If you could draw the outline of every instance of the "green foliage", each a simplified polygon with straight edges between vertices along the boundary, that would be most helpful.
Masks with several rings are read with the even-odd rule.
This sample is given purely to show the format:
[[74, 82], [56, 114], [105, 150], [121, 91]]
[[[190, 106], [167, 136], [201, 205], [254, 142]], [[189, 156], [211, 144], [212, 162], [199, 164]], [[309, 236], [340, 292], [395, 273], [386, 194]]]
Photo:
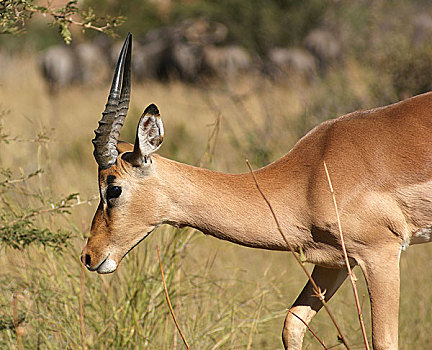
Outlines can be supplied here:
[[[22, 250], [32, 244], [42, 245], [44, 247], [49, 247], [59, 251], [67, 245], [71, 237], [71, 232], [65, 230], [59, 229], [55, 232], [49, 228], [37, 225], [34, 220], [37, 217], [43, 214], [50, 214], [52, 215], [70, 213], [69, 210], [76, 201], [78, 194], [72, 194], [48, 207], [28, 208], [22, 206], [22, 202], [16, 203], [8, 200], [8, 197], [4, 191], [2, 201], [0, 205], [0, 220], [2, 223], [0, 226], [0, 247], [7, 247]], [[11, 179], [10, 177], [0, 182], [0, 186], [6, 183], [11, 183], [20, 180], [19, 182], [24, 182], [37, 173], [35, 172], [22, 179]], [[8, 190], [13, 192], [14, 188], [7, 187]], [[35, 194], [26, 193], [29, 197]]]
[[5, 34], [18, 34], [23, 32], [26, 23], [33, 15], [33, 11], [34, 7], [31, 2], [24, 0], [4, 0], [0, 2], [0, 11], [1, 15], [0, 20], [0, 33]]
[[[327, 16], [333, 27], [343, 32], [345, 56], [350, 59], [354, 59], [364, 66], [371, 69], [373, 74], [381, 77], [380, 86], [390, 85], [392, 99], [382, 99], [379, 104], [386, 104], [431, 90], [432, 86], [430, 77], [432, 73], [432, 66], [430, 59], [432, 52], [432, 47], [430, 40], [432, 33], [432, 18], [430, 14], [432, 10], [432, 5], [430, 1], [404, 1], [399, 2], [385, 1], [371, 3], [367, 1], [347, 2], [332, 7]], [[388, 97], [389, 93], [378, 88], [376, 93]], [[405, 20], [400, 21], [402, 13]]]
[[0, 2], [0, 34], [10, 34], [17, 35], [25, 32], [29, 21], [35, 15], [46, 17], [50, 19], [50, 25], [57, 28], [61, 36], [66, 43], [70, 44], [72, 40], [72, 36], [70, 28], [73, 25], [79, 26], [83, 30], [90, 29], [113, 35], [113, 29], [123, 23], [124, 18], [107, 16], [104, 17], [96, 16], [93, 10], [90, 8], [85, 11], [81, 10], [78, 6], [78, 0], [69, 0], [64, 7], [56, 8], [37, 5], [35, 0], [4, 0]]
[[399, 42], [398, 45], [394, 45], [388, 52], [388, 57], [391, 57], [391, 61], [381, 56], [384, 61], [382, 65], [386, 70], [389, 75], [396, 93], [399, 99], [402, 99], [432, 90], [432, 66], [430, 57], [432, 56], [432, 45], [428, 43], [419, 47], [411, 47], [411, 45], [404, 45]]
[[[41, 169], [15, 176], [13, 170], [0, 166], [0, 248], [11, 248], [21, 250], [33, 244], [40, 245], [60, 251], [67, 245], [71, 238], [71, 232], [63, 229], [53, 230], [40, 219], [44, 216], [61, 216], [65, 214], [70, 214], [70, 209], [77, 204], [81, 204], [78, 194], [74, 193], [55, 201], [50, 200], [51, 195], [39, 189], [35, 181], [44, 174]], [[50, 139], [43, 131], [34, 138], [25, 140], [18, 137], [12, 137], [6, 133], [0, 118], [0, 143], [8, 144], [16, 142], [45, 143]]]
[[108, 14], [114, 18], [119, 18], [123, 19], [127, 17], [127, 27], [125, 26], [118, 29], [120, 36], [124, 37], [128, 32], [132, 32], [137, 38], [147, 33], [148, 31], [159, 27], [165, 23], [163, 18], [159, 12], [155, 1], [143, 0], [110, 1], [100, 0], [85, 0], [83, 3], [83, 7], [87, 12], [104, 13]]

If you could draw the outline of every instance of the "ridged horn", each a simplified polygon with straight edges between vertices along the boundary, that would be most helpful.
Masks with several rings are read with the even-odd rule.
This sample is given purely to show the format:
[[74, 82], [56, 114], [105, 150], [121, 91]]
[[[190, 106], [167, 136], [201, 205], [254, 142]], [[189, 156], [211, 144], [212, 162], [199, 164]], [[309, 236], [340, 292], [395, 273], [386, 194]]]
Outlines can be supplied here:
[[120, 53], [118, 61], [116, 66], [110, 91], [107, 102], [98, 127], [95, 131], [95, 137], [92, 141], [94, 148], [94, 157], [100, 168], [106, 169], [115, 164], [118, 155], [117, 146], [118, 138], [125, 119], [127, 114], [130, 100], [130, 88], [132, 37], [130, 32], [126, 38]]

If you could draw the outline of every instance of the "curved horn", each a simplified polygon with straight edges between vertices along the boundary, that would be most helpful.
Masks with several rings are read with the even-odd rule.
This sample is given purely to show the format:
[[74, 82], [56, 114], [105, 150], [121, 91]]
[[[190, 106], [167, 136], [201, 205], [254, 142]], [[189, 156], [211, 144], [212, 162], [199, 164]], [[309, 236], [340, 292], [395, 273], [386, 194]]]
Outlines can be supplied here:
[[116, 148], [120, 131], [126, 117], [129, 105], [130, 97], [130, 82], [132, 38], [131, 32], [126, 38], [119, 56], [105, 110], [102, 114], [102, 118], [99, 122], [99, 126], [95, 131], [95, 137], [92, 141], [94, 148], [94, 156], [100, 168], [104, 169], [108, 168], [115, 163], [118, 153]]

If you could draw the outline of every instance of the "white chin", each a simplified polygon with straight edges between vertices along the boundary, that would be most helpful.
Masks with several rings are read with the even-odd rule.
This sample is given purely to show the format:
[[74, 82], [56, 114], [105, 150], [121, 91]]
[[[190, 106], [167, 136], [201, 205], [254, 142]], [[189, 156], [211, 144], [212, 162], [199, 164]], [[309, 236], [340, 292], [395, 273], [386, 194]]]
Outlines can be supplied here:
[[117, 265], [115, 261], [111, 259], [106, 259], [99, 267], [96, 271], [100, 274], [105, 274], [114, 272], [117, 269]]

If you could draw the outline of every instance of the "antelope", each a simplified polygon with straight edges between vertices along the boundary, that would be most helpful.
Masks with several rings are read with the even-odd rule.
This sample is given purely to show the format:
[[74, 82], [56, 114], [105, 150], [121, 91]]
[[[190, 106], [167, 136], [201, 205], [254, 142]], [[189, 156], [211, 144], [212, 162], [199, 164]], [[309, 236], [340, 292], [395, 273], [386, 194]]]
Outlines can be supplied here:
[[39, 66], [42, 76], [46, 83], [50, 94], [57, 94], [60, 90], [77, 83], [88, 83], [100, 79], [105, 73], [106, 64], [100, 60], [100, 54], [102, 50], [101, 43], [82, 43], [77, 45], [67, 46], [63, 44], [54, 46], [41, 53], [39, 57]]
[[82, 73], [80, 65], [78, 65], [78, 59], [76, 54], [70, 46], [57, 45], [50, 48], [43, 52], [39, 58], [39, 65], [43, 78], [47, 84], [50, 94], [55, 94], [61, 89], [74, 83], [79, 81], [82, 77]]
[[[351, 113], [322, 123], [307, 134], [282, 158], [254, 172], [261, 189], [271, 203], [280, 225], [294, 250], [303, 254], [307, 262], [315, 264], [312, 275], [328, 301], [346, 279], [347, 271], [340, 243], [336, 217], [323, 164], [327, 164], [337, 198], [346, 247], [351, 267], [359, 265], [365, 277], [371, 301], [372, 341], [375, 349], [398, 349], [399, 265], [401, 251], [409, 245], [430, 242], [432, 238], [432, 109], [432, 93], [427, 93], [384, 107]], [[125, 255], [160, 225], [188, 226], [215, 237], [248, 247], [284, 251], [288, 250], [287, 244], [278, 231], [271, 213], [255, 185], [251, 174], [226, 174], [180, 163], [154, 154], [161, 147], [164, 131], [158, 108], [153, 103], [145, 109], [139, 121], [134, 145], [117, 140], [127, 114], [130, 97], [132, 39], [129, 33], [120, 53], [107, 103], [93, 141], [100, 188], [100, 202], [91, 225], [91, 234], [82, 253], [82, 262], [88, 269], [102, 274], [114, 272]], [[290, 310], [308, 324], [322, 306], [308, 281]], [[282, 338], [285, 349], [301, 349], [306, 326], [289, 311], [284, 323]]]
[[251, 70], [252, 66], [252, 60], [249, 54], [243, 47], [235, 45], [220, 47], [210, 45], [203, 48], [203, 55], [204, 65], [210, 73], [212, 73], [220, 78], [228, 79], [237, 77], [241, 74]]

